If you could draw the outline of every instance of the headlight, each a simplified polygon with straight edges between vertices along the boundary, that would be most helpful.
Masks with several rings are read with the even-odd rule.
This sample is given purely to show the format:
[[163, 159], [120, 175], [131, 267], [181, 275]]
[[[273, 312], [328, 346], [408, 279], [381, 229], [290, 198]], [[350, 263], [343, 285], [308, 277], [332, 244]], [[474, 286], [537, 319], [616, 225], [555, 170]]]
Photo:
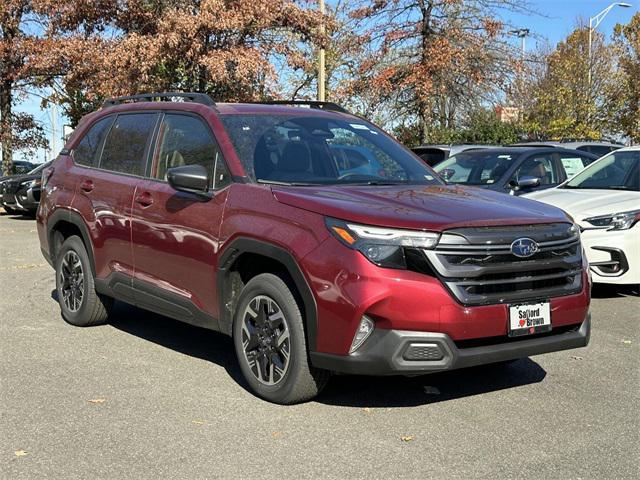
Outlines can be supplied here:
[[623, 212], [610, 215], [605, 215], [588, 218], [585, 221], [596, 227], [605, 228], [610, 231], [613, 230], [624, 230], [629, 229], [635, 225], [640, 219], [640, 210], [634, 210], [632, 211]]
[[348, 247], [360, 251], [368, 260], [381, 267], [402, 269], [406, 268], [405, 247], [430, 249], [436, 246], [440, 235], [437, 233], [425, 231], [397, 229], [354, 224], [330, 218], [326, 218], [326, 224], [331, 233], [342, 243]]

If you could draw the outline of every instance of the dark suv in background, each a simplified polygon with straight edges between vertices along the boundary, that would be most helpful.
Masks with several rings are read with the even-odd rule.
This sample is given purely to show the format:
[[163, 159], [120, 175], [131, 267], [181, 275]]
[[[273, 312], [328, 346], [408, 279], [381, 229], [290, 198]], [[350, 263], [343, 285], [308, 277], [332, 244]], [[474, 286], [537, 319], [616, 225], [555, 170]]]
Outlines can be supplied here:
[[38, 166], [26, 174], [13, 176], [6, 179], [0, 183], [0, 202], [7, 213], [14, 214], [35, 215], [40, 199], [42, 176], [42, 171], [49, 166], [52, 162], [47, 162]]
[[294, 105], [214, 103], [207, 95], [167, 93], [126, 97], [107, 101], [102, 109], [84, 118], [57, 160], [43, 172], [43, 190], [37, 220], [42, 252], [55, 269], [57, 293], [62, 315], [71, 324], [85, 326], [106, 323], [114, 299], [231, 336], [242, 372], [251, 389], [266, 400], [287, 404], [310, 399], [320, 391], [332, 372], [379, 375], [394, 374], [413, 375], [503, 361], [588, 344], [590, 282], [577, 228], [560, 209], [517, 197], [507, 202], [501, 193], [445, 185], [426, 165], [377, 127], [333, 104], [312, 102]]
[[468, 150], [456, 154], [434, 166], [434, 170], [448, 183], [473, 186], [516, 195], [554, 187], [571, 177], [598, 158], [597, 156], [586, 152], [556, 147], [500, 147]]

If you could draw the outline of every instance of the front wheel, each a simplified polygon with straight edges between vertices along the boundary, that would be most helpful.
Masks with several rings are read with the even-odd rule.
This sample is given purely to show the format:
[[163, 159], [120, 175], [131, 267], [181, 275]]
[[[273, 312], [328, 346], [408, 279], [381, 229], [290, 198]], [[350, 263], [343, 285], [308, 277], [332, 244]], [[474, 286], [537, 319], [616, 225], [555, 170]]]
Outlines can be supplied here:
[[315, 397], [328, 382], [329, 372], [316, 369], [310, 366], [301, 312], [292, 291], [280, 277], [272, 274], [261, 274], [250, 280], [242, 290], [234, 317], [233, 332], [234, 345], [242, 373], [252, 390], [261, 397], [274, 403], [285, 404], [299, 403]]

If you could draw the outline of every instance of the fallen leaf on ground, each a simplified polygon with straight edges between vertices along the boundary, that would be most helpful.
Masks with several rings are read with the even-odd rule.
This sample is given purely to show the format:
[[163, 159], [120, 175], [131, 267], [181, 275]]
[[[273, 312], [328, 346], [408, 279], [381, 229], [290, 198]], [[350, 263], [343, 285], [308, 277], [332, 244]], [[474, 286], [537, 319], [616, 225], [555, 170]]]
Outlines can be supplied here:
[[192, 420], [192, 423], [198, 425], [202, 425], [206, 423], [205, 421], [201, 420]]
[[281, 436], [282, 434], [282, 433], [278, 431], [274, 431], [273, 433], [272, 431], [272, 436], [273, 438], [277, 438]]
[[622, 343], [626, 344], [630, 344], [632, 343], [631, 340], [624, 339], [623, 338]]
[[14, 452], [17, 457], [27, 456], [28, 454], [28, 452], [23, 450], [18, 450]]
[[403, 442], [408, 442], [413, 441], [415, 437], [412, 435], [408, 435], [406, 436], [402, 436], [400, 437]]
[[107, 400], [103, 398], [96, 398], [94, 399], [89, 399], [88, 402], [94, 404], [100, 404], [105, 402]]
[[581, 356], [571, 356], [571, 359], [576, 360], [583, 360], [583, 357]]
[[435, 387], [429, 386], [424, 386], [423, 388], [425, 393], [428, 394], [435, 395], [439, 395], [440, 393], [439, 389]]

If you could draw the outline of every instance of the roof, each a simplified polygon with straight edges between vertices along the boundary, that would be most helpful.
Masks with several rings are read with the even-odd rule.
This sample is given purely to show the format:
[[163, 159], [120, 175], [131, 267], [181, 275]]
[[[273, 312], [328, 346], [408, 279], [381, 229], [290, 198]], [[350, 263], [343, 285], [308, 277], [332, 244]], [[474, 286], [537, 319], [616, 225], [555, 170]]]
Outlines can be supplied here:
[[276, 104], [262, 103], [216, 103], [215, 108], [221, 115], [232, 114], [267, 114], [271, 113], [280, 114], [300, 115], [301, 114], [323, 116], [345, 115], [352, 117], [348, 112], [341, 112], [331, 109], [310, 108], [303, 105]]
[[[458, 153], [488, 153], [497, 152], [507, 154], [519, 155], [531, 152], [542, 152], [564, 150], [568, 150], [561, 147], [549, 146], [506, 146], [504, 147], [493, 147], [478, 149], [470, 149]], [[580, 152], [582, 155], [588, 152]]]
[[514, 146], [555, 146], [565, 148], [572, 148], [582, 146], [599, 146], [616, 147], [621, 148], [623, 145], [616, 143], [605, 141], [588, 141], [538, 141], [522, 142], [511, 145]]

